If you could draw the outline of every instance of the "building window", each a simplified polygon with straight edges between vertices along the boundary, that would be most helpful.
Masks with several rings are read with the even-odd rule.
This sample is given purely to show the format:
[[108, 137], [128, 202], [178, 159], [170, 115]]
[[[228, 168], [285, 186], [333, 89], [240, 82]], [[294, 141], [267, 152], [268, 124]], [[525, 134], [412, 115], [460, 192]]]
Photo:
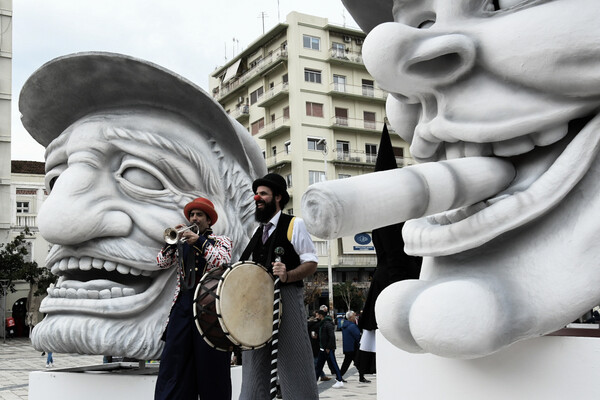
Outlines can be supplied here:
[[313, 242], [315, 246], [316, 252], [318, 256], [327, 256], [327, 242], [325, 241], [313, 241]]
[[332, 57], [339, 58], [345, 58], [346, 46], [342, 43], [337, 42], [333, 42], [332, 45]]
[[251, 105], [256, 103], [262, 96], [264, 92], [262, 85], [261, 87], [254, 91], [250, 93], [250, 103]]
[[320, 50], [320, 38], [307, 35], [303, 35], [303, 47], [309, 49], [316, 50]]
[[366, 162], [369, 163], [374, 163], [376, 162], [377, 154], [377, 146], [374, 144], [365, 144]]
[[282, 76], [282, 81], [284, 85], [288, 83], [288, 75], [287, 73]]
[[264, 126], [264, 118], [262, 118], [256, 121], [251, 124], [251, 133], [252, 135], [256, 135]]
[[29, 202], [19, 201], [17, 201], [16, 206], [16, 212], [19, 213], [29, 213]]
[[315, 171], [309, 170], [309, 185], [320, 182], [324, 182], [325, 180], [325, 172], [323, 171]]
[[342, 141], [338, 140], [337, 142], [336, 140], [336, 147], [337, 159], [340, 160], [349, 160], [350, 154], [350, 146], [348, 141]]
[[373, 97], [374, 97], [374, 81], [372, 80], [363, 79], [362, 82], [362, 92], [364, 96]]
[[306, 102], [306, 115], [309, 116], [319, 117], [323, 117], [323, 104], [318, 103]]
[[346, 92], [346, 76], [338, 75], [333, 75], [334, 89], [335, 91], [340, 92]]
[[289, 208], [287, 211], [288, 215], [293, 215], [293, 208]]
[[344, 179], [349, 178], [352, 176], [349, 174], [338, 174], [338, 179]]
[[341, 126], [348, 126], [348, 109], [335, 107], [335, 109], [336, 125]]
[[277, 148], [276, 146], [272, 146], [272, 156], [275, 157], [277, 153]]
[[285, 178], [286, 178], [287, 187], [290, 188], [292, 187], [292, 174], [287, 174]]
[[369, 129], [376, 129], [376, 124], [375, 119], [376, 117], [375, 112], [370, 112], [364, 111], [363, 115], [364, 123], [364, 128]]
[[321, 71], [313, 70], [309, 69], [305, 69], [304, 72], [304, 78], [306, 82], [321, 83]]
[[284, 143], [284, 150], [286, 154], [291, 154], [291, 141], [288, 141]]
[[320, 140], [322, 139], [314, 138], [308, 138], [307, 140], [308, 146], [308, 150], [315, 150], [324, 151], [325, 147], [325, 142]]
[[287, 107], [283, 108], [283, 117], [285, 120], [289, 119], [289, 106], [285, 106]]

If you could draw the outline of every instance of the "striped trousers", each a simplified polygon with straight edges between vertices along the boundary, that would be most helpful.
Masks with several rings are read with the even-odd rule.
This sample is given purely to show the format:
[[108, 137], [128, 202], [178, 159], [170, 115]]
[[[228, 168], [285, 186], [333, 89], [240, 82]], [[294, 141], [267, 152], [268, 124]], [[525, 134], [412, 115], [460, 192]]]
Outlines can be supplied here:
[[[313, 355], [307, 329], [307, 319], [303, 299], [303, 288], [292, 285], [281, 285], [281, 299], [282, 305], [278, 352], [278, 375], [283, 398], [287, 400], [317, 400], [319, 396], [315, 376], [315, 371]], [[268, 345], [262, 348], [244, 352], [242, 367], [242, 384], [240, 400], [265, 400], [270, 399], [270, 346]]]

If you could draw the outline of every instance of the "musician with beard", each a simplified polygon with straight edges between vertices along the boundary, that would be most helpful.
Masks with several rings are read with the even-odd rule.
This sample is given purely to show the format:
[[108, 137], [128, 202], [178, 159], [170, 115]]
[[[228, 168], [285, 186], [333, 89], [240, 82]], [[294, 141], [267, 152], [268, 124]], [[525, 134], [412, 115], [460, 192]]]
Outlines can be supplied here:
[[[195, 325], [193, 311], [195, 289], [204, 273], [218, 268], [223, 269], [228, 265], [231, 259], [232, 243], [231, 238], [212, 234], [211, 227], [219, 218], [212, 202], [206, 198], [198, 197], [184, 207], [184, 215], [195, 228], [180, 232], [181, 238], [177, 244], [167, 245], [159, 252], [157, 259], [159, 269], [177, 267], [178, 284], [167, 327], [163, 337], [165, 342], [155, 389], [155, 399], [198, 399], [231, 399], [232, 389], [230, 375], [230, 365], [231, 353], [217, 350], [211, 347], [204, 341]], [[183, 229], [184, 225], [177, 225], [176, 229]]]
[[[302, 219], [283, 213], [282, 210], [289, 200], [285, 179], [277, 174], [271, 173], [254, 181], [252, 186], [256, 207], [255, 216], [260, 225], [241, 256], [243, 260], [252, 260], [264, 266], [274, 275], [280, 277], [282, 310], [278, 336], [278, 376], [283, 398], [288, 400], [299, 399], [305, 400], [318, 399], [317, 385], [314, 376], [314, 362], [306, 325], [307, 318], [303, 298], [303, 279], [311, 275], [316, 271], [318, 259], [314, 245]], [[241, 400], [270, 398], [270, 347], [266, 346], [244, 354]], [[274, 250], [277, 246], [283, 248], [284, 252], [280, 261], [274, 261]]]

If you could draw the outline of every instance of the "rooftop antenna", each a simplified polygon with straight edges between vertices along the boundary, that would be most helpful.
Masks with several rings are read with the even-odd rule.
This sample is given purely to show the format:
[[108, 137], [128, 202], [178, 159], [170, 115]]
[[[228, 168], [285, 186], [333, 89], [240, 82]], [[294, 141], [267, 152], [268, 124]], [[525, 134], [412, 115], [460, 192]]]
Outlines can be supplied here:
[[278, 17], [278, 21], [279, 23], [281, 22], [280, 15], [280, 2], [281, 1], [277, 0]]
[[224, 42], [224, 58], [226, 62], [227, 60], [227, 55], [226, 42]]
[[342, 9], [342, 15], [343, 23], [343, 27], [346, 27], [346, 20], [345, 11], [346, 10]]
[[265, 32], [265, 25], [264, 27], [265, 17], [269, 16], [265, 13], [267, 12], [261, 12], [259, 16], [259, 18], [262, 18], [262, 32], [264, 36]]

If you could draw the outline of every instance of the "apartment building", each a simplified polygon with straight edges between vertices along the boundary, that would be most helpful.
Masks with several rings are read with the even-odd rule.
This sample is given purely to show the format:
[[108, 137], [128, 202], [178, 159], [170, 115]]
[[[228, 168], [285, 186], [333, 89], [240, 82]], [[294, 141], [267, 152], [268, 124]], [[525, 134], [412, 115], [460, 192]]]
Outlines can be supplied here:
[[[43, 162], [27, 161], [13, 161], [11, 162], [10, 205], [8, 214], [10, 218], [10, 227], [7, 241], [11, 241], [27, 227], [31, 233], [25, 237], [28, 253], [26, 261], [35, 261], [41, 267], [45, 265], [45, 260], [51, 246], [40, 234], [37, 221], [38, 210], [47, 196], [45, 188], [45, 167]], [[40, 298], [32, 299], [35, 304], [30, 304], [28, 309], [28, 298], [30, 286], [27, 282], [17, 282], [15, 286], [16, 292], [7, 294], [6, 303], [6, 317], [13, 317], [16, 323], [14, 331], [16, 336], [26, 336], [30, 333], [26, 322], [26, 312], [39, 308]], [[37, 318], [41, 321], [42, 315], [38, 313]]]
[[11, 95], [12, 73], [12, 0], [0, 0], [0, 243], [7, 241], [10, 228], [10, 213], [6, 211], [9, 210], [10, 204], [11, 142]]
[[[361, 53], [365, 33], [361, 31], [331, 24], [324, 18], [293, 12], [287, 15], [285, 23], [280, 23], [252, 43], [242, 52], [210, 75], [210, 92], [228, 113], [247, 128], [262, 148], [269, 172], [276, 172], [286, 178], [291, 198], [285, 211], [301, 216], [301, 197], [309, 185], [319, 181], [338, 179], [373, 172], [385, 116], [386, 92], [379, 88], [364, 66]], [[366, 288], [376, 265], [376, 256], [369, 232], [358, 233], [354, 236], [331, 241], [329, 257], [327, 241], [314, 238], [319, 257], [319, 271], [326, 271], [328, 264], [332, 265], [334, 282], [353, 281]], [[411, 162], [407, 143], [391, 132], [392, 142], [399, 167]]]

